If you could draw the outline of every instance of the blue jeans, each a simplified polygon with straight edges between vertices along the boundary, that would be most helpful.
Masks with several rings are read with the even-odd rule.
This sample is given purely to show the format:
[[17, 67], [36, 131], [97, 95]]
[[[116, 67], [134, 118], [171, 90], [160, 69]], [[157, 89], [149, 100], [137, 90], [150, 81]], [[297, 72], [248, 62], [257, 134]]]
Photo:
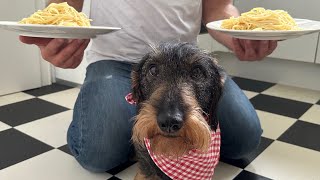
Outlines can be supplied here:
[[[130, 92], [131, 80], [130, 76], [132, 65], [128, 63], [113, 61], [99, 61], [88, 66], [85, 80], [77, 99], [74, 109], [73, 120], [69, 128], [67, 136], [68, 145], [72, 154], [83, 167], [91, 171], [98, 172], [103, 172], [113, 168], [128, 160], [133, 148], [130, 140], [133, 123], [132, 118], [136, 113], [136, 107], [125, 102], [125, 96]], [[236, 85], [232, 79], [228, 77], [225, 84], [223, 95], [218, 105], [217, 116], [220, 122], [222, 142], [221, 149], [221, 154], [224, 158], [239, 159], [256, 149], [259, 144], [262, 131], [258, 117], [252, 105], [240, 88]]]

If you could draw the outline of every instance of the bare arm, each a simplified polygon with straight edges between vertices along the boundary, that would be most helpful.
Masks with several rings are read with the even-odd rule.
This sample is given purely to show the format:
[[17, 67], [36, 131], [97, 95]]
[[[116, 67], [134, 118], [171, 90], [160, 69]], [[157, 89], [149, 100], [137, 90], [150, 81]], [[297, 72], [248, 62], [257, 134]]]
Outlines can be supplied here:
[[[273, 52], [277, 46], [277, 41], [264, 41], [248, 40], [233, 38], [232, 37], [222, 33], [208, 29], [209, 34], [215, 39], [219, 42], [224, 45], [235, 53], [239, 60], [248, 61], [252, 61], [261, 60]], [[203, 0], [203, 7], [202, 22], [205, 24], [209, 22], [228, 18], [232, 16], [236, 17], [240, 15], [236, 7], [232, 5], [233, 0]]]
[[[205, 25], [209, 22], [228, 18], [232, 16], [236, 17], [240, 15], [237, 9], [233, 6], [232, 1], [233, 0], [203, 0], [203, 10], [202, 21]], [[221, 43], [230, 49], [233, 50], [233, 46], [232, 39], [230, 36], [208, 29], [209, 34], [219, 42]]]
[[84, 0], [49, 0], [48, 3], [48, 4], [53, 3], [58, 3], [67, 2], [70, 6], [74, 7], [77, 11], [80, 11], [78, 12], [82, 11], [83, 5]]

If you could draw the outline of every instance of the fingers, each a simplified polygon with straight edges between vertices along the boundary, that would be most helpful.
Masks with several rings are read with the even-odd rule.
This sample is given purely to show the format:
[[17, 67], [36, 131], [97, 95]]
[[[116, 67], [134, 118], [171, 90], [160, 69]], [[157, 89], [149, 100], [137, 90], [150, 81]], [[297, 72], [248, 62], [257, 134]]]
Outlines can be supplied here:
[[48, 42], [47, 46], [39, 46], [41, 51], [42, 57], [46, 60], [52, 64], [57, 67], [64, 68], [76, 68], [81, 62], [83, 57], [84, 51], [88, 45], [90, 41], [91, 40], [82, 40], [74, 39], [76, 40], [58, 39], [54, 39], [49, 43]]
[[52, 39], [50, 38], [41, 38], [33, 37], [19, 36], [19, 40], [23, 43], [28, 44], [34, 44], [40, 46], [44, 46], [48, 44]]
[[234, 52], [239, 59], [239, 60], [244, 61], [254, 61], [261, 60], [272, 53], [276, 48], [277, 46], [277, 41], [270, 41], [260, 40], [262, 41], [256, 40], [249, 40], [240, 39], [236, 40], [233, 40], [234, 48]]
[[90, 41], [91, 40], [85, 40], [80, 46], [73, 54], [70, 58], [65, 61], [60, 67], [65, 68], [74, 68], [78, 67], [82, 60], [84, 55], [84, 52], [88, 45]]
[[254, 47], [254, 41], [233, 38], [234, 50], [234, 52], [239, 59], [239, 60], [244, 61], [251, 61], [255, 58], [256, 54]]
[[[87, 45], [85, 40], [74, 40], [69, 44], [61, 51], [57, 54], [53, 63], [54, 63], [58, 66], [64, 66], [69, 63], [66, 62], [71, 60], [74, 61], [75, 59], [80, 57], [75, 57], [75, 54], [77, 50], [80, 50], [80, 47], [83, 45]], [[80, 60], [82, 58], [81, 56]]]
[[80, 65], [83, 59], [84, 53], [83, 51], [79, 56], [80, 57], [76, 58], [78, 60], [74, 61], [74, 62], [69, 68], [75, 69], [76, 68]]
[[245, 51], [244, 50], [241, 44], [240, 39], [234, 38], [232, 39], [233, 43], [233, 50], [236, 55], [237, 55], [240, 60], [242, 60], [242, 58], [244, 58]]
[[46, 46], [40, 46], [41, 51], [42, 55], [43, 58], [46, 59], [50, 59], [50, 57], [55, 56], [63, 47], [67, 42], [67, 40], [65, 39], [55, 39], [51, 40]]
[[88, 45], [90, 41], [91, 40], [84, 40], [82, 41], [74, 40], [59, 53], [52, 62], [54, 65], [63, 68], [74, 68], [78, 67], [82, 60], [83, 59], [84, 51]]
[[257, 56], [256, 53], [254, 45], [254, 42], [249, 40], [246, 40], [244, 43], [245, 54], [245, 58], [249, 60], [252, 60]]
[[61, 39], [43, 38], [20, 36], [19, 35], [19, 39], [22, 43], [29, 44], [34, 44], [38, 46], [39, 46], [43, 59], [44, 59], [52, 64], [57, 67], [66, 68], [76, 68], [81, 62], [83, 58], [84, 52], [84, 51], [87, 47], [90, 41], [90, 39], [86, 40], [77, 39], [73, 40], [69, 39]]
[[270, 41], [269, 44], [269, 48], [267, 52], [268, 56], [269, 55], [277, 48], [277, 41]]
[[[264, 41], [260, 41], [259, 48], [257, 50], [257, 54], [259, 59], [261, 59], [265, 57], [267, 52], [269, 52], [269, 41], [263, 40]], [[267, 55], [269, 55], [268, 53]]]

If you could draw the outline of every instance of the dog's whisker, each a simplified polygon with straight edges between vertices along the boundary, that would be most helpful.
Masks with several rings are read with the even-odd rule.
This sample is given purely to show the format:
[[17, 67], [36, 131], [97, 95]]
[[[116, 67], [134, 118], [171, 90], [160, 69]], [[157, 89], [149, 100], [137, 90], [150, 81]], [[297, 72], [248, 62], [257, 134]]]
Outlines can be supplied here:
[[209, 113], [205, 112], [202, 108], [198, 107], [194, 108], [195, 111], [197, 111], [201, 114], [206, 116], [207, 118], [209, 115]]
[[149, 43], [148, 44], [148, 45], [151, 49], [154, 54], [158, 54], [159, 52], [158, 48], [153, 44]]

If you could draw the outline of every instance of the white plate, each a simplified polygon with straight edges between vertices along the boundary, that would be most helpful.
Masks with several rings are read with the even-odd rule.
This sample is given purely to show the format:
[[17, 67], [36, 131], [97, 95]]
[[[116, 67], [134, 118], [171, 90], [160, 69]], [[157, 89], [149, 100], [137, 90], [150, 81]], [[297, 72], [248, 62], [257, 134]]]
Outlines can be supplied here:
[[63, 26], [49, 25], [45, 25], [23, 24], [18, 24], [18, 22], [6, 21], [0, 21], [0, 28], [6, 29], [6, 30], [18, 32], [20, 35], [27, 36], [37, 37], [56, 38], [60, 38], [85, 39], [94, 38], [98, 35], [100, 35], [110, 33], [117, 30], [119, 30], [122, 28], [114, 27], [104, 27], [100, 26], [82, 27], [69, 27]]
[[320, 31], [320, 22], [318, 21], [309, 20], [305, 19], [295, 19], [295, 20], [297, 24], [302, 30], [283, 31], [283, 30], [280, 31], [276, 30], [272, 31], [272, 30], [259, 31], [245, 30], [233, 30], [225, 29], [221, 28], [221, 26], [222, 20], [218, 21], [211, 22], [207, 24], [207, 28], [225, 33], [237, 38], [241, 39], [262, 40], [283, 40], [295, 38]]

